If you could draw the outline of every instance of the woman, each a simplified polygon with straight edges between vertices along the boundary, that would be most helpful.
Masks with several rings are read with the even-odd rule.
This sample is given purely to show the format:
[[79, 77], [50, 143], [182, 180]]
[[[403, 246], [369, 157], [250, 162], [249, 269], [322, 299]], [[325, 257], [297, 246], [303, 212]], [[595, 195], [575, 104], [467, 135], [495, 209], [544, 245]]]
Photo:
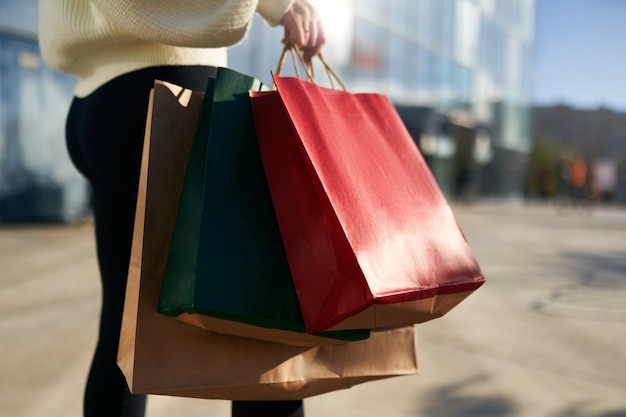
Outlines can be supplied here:
[[[116, 360], [131, 244], [140, 164], [149, 93], [156, 78], [191, 89], [205, 91], [207, 77], [215, 75], [215, 67], [227, 65], [225, 48], [242, 40], [246, 35], [254, 14], [258, 13], [271, 26], [284, 25], [285, 40], [299, 45], [308, 61], [320, 51], [325, 41], [323, 29], [316, 10], [304, 0], [39, 0], [39, 31], [41, 52], [46, 63], [54, 69], [75, 75], [78, 79], [66, 126], [67, 147], [73, 162], [91, 184], [96, 243], [102, 286], [102, 306], [98, 341], [86, 387], [84, 401], [84, 416], [139, 417], [145, 414], [146, 396], [131, 395]], [[232, 416], [303, 416], [302, 401], [270, 402], [233, 402]]]

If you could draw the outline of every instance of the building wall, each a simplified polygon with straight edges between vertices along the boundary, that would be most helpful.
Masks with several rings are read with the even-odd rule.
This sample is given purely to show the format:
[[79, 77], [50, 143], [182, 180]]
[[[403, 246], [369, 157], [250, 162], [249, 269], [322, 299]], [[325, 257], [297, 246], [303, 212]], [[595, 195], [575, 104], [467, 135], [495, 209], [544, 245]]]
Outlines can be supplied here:
[[[451, 196], [468, 197], [479, 195], [522, 195], [526, 160], [530, 147], [529, 113], [530, 75], [534, 28], [535, 0], [316, 0], [315, 4], [319, 7], [326, 24], [328, 39], [325, 54], [351, 92], [370, 91], [388, 95], [401, 110], [403, 118], [418, 145], [426, 156], [442, 188]], [[231, 65], [266, 80], [280, 51], [281, 29], [271, 31], [258, 20], [252, 27], [250, 38], [232, 51]]]
[[582, 158], [588, 167], [587, 184], [587, 197], [595, 200], [626, 202], [626, 113], [603, 108], [595, 109], [579, 109], [563, 105], [554, 106], [538, 106], [533, 108], [532, 126], [533, 138], [538, 144], [547, 142], [559, 150], [560, 165], [565, 165], [567, 159], [574, 157]]
[[[324, 18], [328, 40], [324, 53], [351, 92], [366, 91], [384, 93], [392, 99], [446, 194], [461, 198], [482, 195], [518, 195], [522, 193], [525, 163], [530, 145], [529, 130], [529, 81], [533, 40], [534, 0], [314, 0]], [[86, 185], [69, 161], [64, 146], [64, 121], [72, 96], [73, 78], [51, 70], [42, 63], [37, 44], [37, 0], [1, 0], [0, 5], [0, 221], [6, 221], [29, 204], [31, 217], [72, 219], [83, 215], [87, 204]], [[269, 27], [256, 17], [247, 39], [232, 49], [229, 55], [230, 66], [269, 82], [281, 51], [282, 29]], [[292, 76], [293, 70], [286, 64], [284, 74]], [[322, 75], [319, 84], [329, 86]], [[324, 74], [318, 67], [315, 74]]]
[[37, 43], [37, 0], [1, 0], [0, 5], [0, 222], [23, 221], [66, 221], [81, 218], [86, 214], [88, 193], [85, 182], [72, 165], [65, 148], [64, 131], [65, 117], [71, 101], [74, 82], [73, 78], [51, 70], [42, 62]]
[[602, 159], [613, 158], [618, 161], [626, 160], [626, 113], [603, 108], [595, 109], [579, 109], [563, 105], [554, 106], [537, 106], [533, 108], [532, 127], [533, 134], [537, 137], [543, 137], [548, 138], [562, 145], [569, 146], [576, 149], [587, 159]]

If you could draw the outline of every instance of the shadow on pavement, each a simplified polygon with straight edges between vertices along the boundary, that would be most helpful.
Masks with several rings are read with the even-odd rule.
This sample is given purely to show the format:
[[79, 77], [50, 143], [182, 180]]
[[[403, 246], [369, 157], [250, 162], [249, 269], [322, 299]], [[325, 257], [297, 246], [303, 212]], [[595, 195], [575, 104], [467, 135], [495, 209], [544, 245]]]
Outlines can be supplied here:
[[531, 307], [535, 311], [550, 314], [555, 314], [582, 319], [619, 322], [626, 321], [626, 307], [623, 302], [623, 298], [626, 293], [626, 252], [615, 251], [601, 255], [579, 252], [566, 252], [561, 254], [561, 258], [567, 263], [571, 278], [567, 284], [557, 287], [545, 298], [535, 301]]
[[[429, 399], [428, 405], [420, 404], [421, 413], [417, 414], [421, 417], [504, 417], [516, 414], [517, 408], [514, 402], [504, 396], [475, 396], [461, 392], [475, 384], [484, 382], [489, 376], [481, 375], [468, 380], [433, 391], [430, 396], [424, 397]], [[626, 417], [626, 409], [609, 411], [598, 414], [589, 409], [590, 404], [580, 403], [571, 405], [551, 417]]]
[[588, 253], [570, 252], [563, 253], [562, 256], [572, 265], [571, 269], [579, 276], [579, 284], [586, 286], [601, 286], [610, 287], [616, 285], [626, 287], [626, 252], [617, 252], [607, 253], [603, 255], [592, 255]]
[[585, 404], [574, 404], [553, 417], [626, 417], [626, 410], [615, 410], [600, 414], [594, 414], [590, 412]]
[[434, 392], [431, 396], [430, 404], [422, 408], [423, 416], [428, 417], [504, 417], [511, 414], [515, 408], [514, 404], [507, 398], [500, 396], [475, 396], [461, 393], [463, 389], [482, 381], [488, 377], [485, 376], [479, 376], [469, 380], [445, 387]]

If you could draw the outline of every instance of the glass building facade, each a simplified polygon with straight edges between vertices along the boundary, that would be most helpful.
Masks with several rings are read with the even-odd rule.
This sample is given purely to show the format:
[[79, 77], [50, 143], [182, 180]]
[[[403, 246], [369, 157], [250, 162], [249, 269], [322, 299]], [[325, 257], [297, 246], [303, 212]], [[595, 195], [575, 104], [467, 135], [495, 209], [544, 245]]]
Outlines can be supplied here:
[[[529, 119], [530, 74], [534, 27], [535, 0], [312, 0], [322, 14], [328, 41], [323, 53], [351, 92], [380, 92], [390, 97], [445, 193], [452, 198], [473, 198], [479, 196], [521, 196], [530, 144]], [[49, 69], [42, 63], [37, 44], [37, 0], [1, 0], [0, 5], [0, 222], [16, 219], [73, 219], [83, 216], [87, 207], [88, 193], [86, 185], [69, 160], [64, 146], [64, 121], [71, 101], [74, 79]], [[229, 66], [269, 83], [281, 51], [282, 28], [271, 29], [256, 17], [247, 39], [229, 51]], [[320, 85], [327, 85], [322, 75], [318, 75]], [[286, 64], [285, 75], [294, 74]]]
[[64, 137], [65, 116], [69, 107], [75, 82], [72, 77], [53, 71], [42, 62], [37, 42], [37, 0], [0, 0], [0, 222], [27, 221], [70, 221], [84, 217], [88, 208], [88, 191], [85, 182], [72, 165], [65, 148]]
[[[534, 26], [535, 0], [318, 0], [314, 2], [319, 8], [326, 25], [328, 41], [325, 51], [327, 60], [339, 74], [350, 91], [383, 93], [391, 98], [445, 193], [454, 198], [473, 198], [479, 196], [521, 196], [530, 142], [530, 84]], [[231, 52], [231, 66], [264, 78], [275, 65], [279, 51], [280, 30], [270, 31], [261, 24], [254, 24], [250, 38]]]

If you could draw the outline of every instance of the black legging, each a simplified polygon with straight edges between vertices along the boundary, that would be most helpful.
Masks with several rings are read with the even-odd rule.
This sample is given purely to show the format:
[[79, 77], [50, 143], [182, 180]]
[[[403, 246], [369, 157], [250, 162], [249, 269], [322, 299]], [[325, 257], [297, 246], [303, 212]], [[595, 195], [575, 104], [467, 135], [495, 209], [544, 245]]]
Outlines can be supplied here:
[[[193, 90], [204, 91], [208, 77], [215, 75], [215, 67], [153, 67], [126, 74], [107, 83], [85, 98], [75, 98], [69, 112], [66, 128], [67, 145], [71, 159], [91, 185], [97, 252], [102, 284], [102, 306], [98, 342], [85, 390], [84, 417], [142, 417], [145, 413], [146, 395], [130, 395], [124, 376], [116, 365], [116, 361], [131, 245], [137, 192], [149, 93], [156, 79], [167, 81]], [[303, 416], [302, 401], [274, 401], [270, 402], [232, 402], [232, 417], [254, 416], [259, 417], [292, 417]]]

